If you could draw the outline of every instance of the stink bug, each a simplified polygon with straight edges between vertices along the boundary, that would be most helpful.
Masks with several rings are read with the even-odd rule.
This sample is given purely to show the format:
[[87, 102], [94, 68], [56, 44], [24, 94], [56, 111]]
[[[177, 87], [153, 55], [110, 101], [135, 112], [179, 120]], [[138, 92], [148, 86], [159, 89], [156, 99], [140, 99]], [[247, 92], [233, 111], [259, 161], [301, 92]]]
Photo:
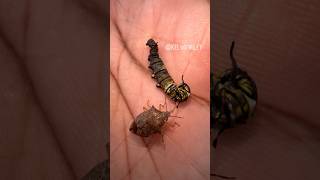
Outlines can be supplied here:
[[[144, 112], [140, 113], [134, 120], [131, 124], [129, 130], [135, 134], [140, 136], [143, 137], [148, 137], [153, 134], [160, 133], [163, 139], [163, 130], [169, 118], [169, 117], [173, 117], [182, 118], [177, 116], [172, 116], [171, 114], [174, 110], [173, 108], [171, 111], [167, 111], [167, 105], [165, 101], [165, 103], [166, 111], [161, 111], [161, 107], [165, 105], [159, 105], [159, 109], [157, 109], [153, 106], [149, 106], [149, 103], [148, 105], [149, 109], [144, 107]], [[175, 122], [176, 123], [174, 124], [179, 126], [179, 124]]]

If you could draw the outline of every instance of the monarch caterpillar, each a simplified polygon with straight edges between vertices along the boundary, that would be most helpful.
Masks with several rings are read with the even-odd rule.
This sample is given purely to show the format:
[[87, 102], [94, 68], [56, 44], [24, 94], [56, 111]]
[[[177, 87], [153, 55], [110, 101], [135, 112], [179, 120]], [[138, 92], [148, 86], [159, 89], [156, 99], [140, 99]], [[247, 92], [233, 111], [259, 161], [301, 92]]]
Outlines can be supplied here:
[[237, 124], [245, 123], [248, 118], [253, 115], [255, 108], [257, 100], [257, 88], [255, 83], [245, 70], [240, 69], [233, 55], [234, 42], [233, 40], [230, 50], [230, 56], [232, 63], [232, 68], [227, 70], [223, 73], [221, 77], [216, 80], [216, 84], [214, 86], [214, 82], [211, 82], [214, 87], [211, 90], [211, 99], [213, 99], [213, 104], [212, 102], [211, 107], [213, 114], [211, 125], [214, 130], [214, 137], [213, 146], [216, 147], [218, 138], [219, 136], [225, 129], [233, 127]]
[[182, 77], [182, 83], [178, 85], [176, 85], [174, 81], [170, 75], [169, 74], [162, 60], [159, 56], [158, 51], [158, 46], [156, 42], [152, 39], [149, 39], [146, 44], [146, 45], [150, 47], [150, 53], [148, 57], [149, 65], [149, 67], [152, 71], [152, 78], [156, 79], [157, 82], [156, 86], [160, 88], [174, 101], [179, 103], [183, 101], [187, 100], [191, 93], [190, 87], [185, 83], [183, 79], [183, 74]]

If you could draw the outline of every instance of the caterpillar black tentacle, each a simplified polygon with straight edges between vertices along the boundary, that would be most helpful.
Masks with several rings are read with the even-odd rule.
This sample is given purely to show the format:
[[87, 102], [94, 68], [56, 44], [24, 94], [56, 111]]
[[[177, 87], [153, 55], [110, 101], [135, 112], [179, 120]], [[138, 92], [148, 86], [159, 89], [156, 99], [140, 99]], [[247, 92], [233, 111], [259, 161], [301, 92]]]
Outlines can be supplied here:
[[182, 83], [178, 85], [176, 85], [176, 84], [168, 72], [162, 60], [159, 56], [157, 43], [152, 39], [149, 39], [146, 44], [146, 45], [150, 47], [150, 53], [148, 57], [149, 64], [149, 68], [153, 71], [151, 77], [155, 79], [157, 82], [156, 86], [160, 88], [174, 101], [179, 103], [184, 101], [187, 100], [191, 93], [190, 87], [185, 83], [183, 79], [183, 74], [182, 77]]
[[233, 41], [230, 50], [230, 56], [232, 63], [232, 68], [225, 71], [215, 82], [211, 82], [213, 85], [213, 91], [211, 97], [212, 101], [211, 108], [213, 112], [213, 116], [211, 120], [212, 127], [214, 131], [213, 146], [216, 147], [218, 139], [221, 134], [225, 129], [233, 127], [238, 124], [245, 123], [248, 118], [252, 116], [255, 110], [257, 99], [257, 88], [255, 83], [245, 70], [240, 69], [233, 55], [234, 43]]

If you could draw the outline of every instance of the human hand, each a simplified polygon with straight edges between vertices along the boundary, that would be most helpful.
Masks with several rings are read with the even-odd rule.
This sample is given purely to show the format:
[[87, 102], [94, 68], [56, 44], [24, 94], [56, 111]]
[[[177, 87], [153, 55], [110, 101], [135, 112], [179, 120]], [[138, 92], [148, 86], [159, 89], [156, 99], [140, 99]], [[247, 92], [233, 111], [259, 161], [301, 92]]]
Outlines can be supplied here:
[[[114, 0], [111, 5], [110, 31], [111, 35], [110, 88], [111, 106], [110, 138], [111, 142], [110, 153], [110, 165], [111, 179], [208, 179], [210, 172], [210, 140], [209, 136], [210, 118], [209, 100], [210, 86], [210, 52], [209, 5], [207, 1], [146, 1], [142, 2]], [[184, 117], [180, 119], [169, 118], [168, 122], [176, 121], [181, 127], [171, 128], [164, 132], [164, 145], [161, 141], [161, 135], [154, 135], [149, 138], [142, 138], [130, 132], [129, 127], [136, 116], [142, 112], [148, 101], [156, 107], [164, 102], [165, 96], [163, 90], [155, 87], [156, 82], [151, 78], [151, 74], [148, 68], [148, 59], [149, 49], [145, 44], [150, 37], [158, 42], [160, 56], [164, 62], [170, 74], [178, 85], [181, 80], [181, 75], [184, 75], [184, 81], [191, 87], [191, 95], [187, 101], [181, 103], [173, 115]], [[198, 50], [182, 50], [172, 49], [168, 43], [202, 45]], [[174, 109], [174, 103], [167, 97], [168, 110]]]

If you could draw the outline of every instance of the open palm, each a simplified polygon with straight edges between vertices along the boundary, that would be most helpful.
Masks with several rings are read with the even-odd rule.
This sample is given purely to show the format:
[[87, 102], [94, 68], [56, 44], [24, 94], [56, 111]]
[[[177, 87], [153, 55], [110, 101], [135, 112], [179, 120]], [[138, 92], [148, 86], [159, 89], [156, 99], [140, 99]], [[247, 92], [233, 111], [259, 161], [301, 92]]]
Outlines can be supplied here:
[[[110, 83], [111, 89], [110, 93], [111, 101], [111, 132], [110, 163], [111, 179], [209, 179], [210, 150], [209, 135], [210, 120], [209, 100], [210, 86], [209, 73], [210, 69], [209, 48], [210, 39], [209, 22], [209, 5], [207, 1], [117, 1], [113, 0], [111, 4], [111, 17], [110, 22], [111, 42]], [[176, 118], [170, 117], [168, 122], [178, 122], [181, 127], [169, 128], [164, 132], [164, 145], [159, 134], [146, 138], [142, 138], [130, 132], [129, 127], [134, 118], [143, 111], [143, 106], [146, 106], [148, 101], [157, 108], [159, 104], [163, 104], [165, 100], [164, 92], [155, 86], [156, 82], [151, 78], [151, 74], [148, 68], [148, 58], [149, 49], [145, 44], [150, 37], [158, 42], [160, 56], [163, 60], [170, 74], [176, 82], [180, 84], [182, 73], [184, 77], [184, 81], [190, 86], [192, 94], [187, 101], [180, 104], [173, 114], [184, 118]], [[167, 49], [171, 43], [199, 45], [199, 49], [180, 50], [176, 49]], [[174, 108], [174, 103], [167, 98], [168, 110]]]

